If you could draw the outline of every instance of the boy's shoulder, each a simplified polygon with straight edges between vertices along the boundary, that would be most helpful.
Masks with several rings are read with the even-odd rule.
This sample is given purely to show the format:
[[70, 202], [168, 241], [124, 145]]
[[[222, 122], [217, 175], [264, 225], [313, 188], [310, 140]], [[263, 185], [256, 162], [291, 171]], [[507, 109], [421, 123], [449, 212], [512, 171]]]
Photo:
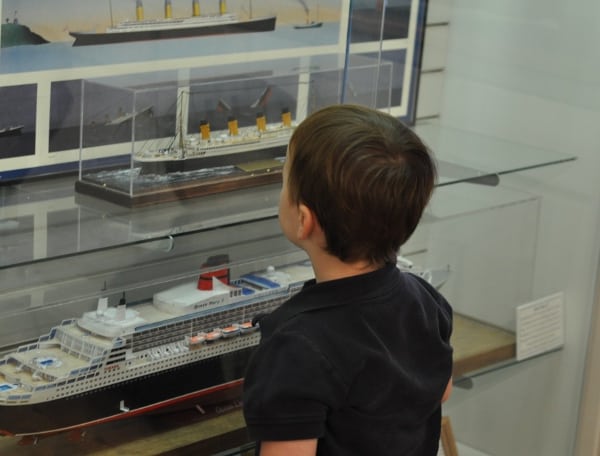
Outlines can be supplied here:
[[321, 327], [325, 324], [336, 326], [338, 319], [348, 320], [354, 318], [360, 319], [366, 317], [385, 318], [393, 308], [410, 319], [419, 316], [441, 318], [451, 326], [452, 310], [444, 296], [430, 283], [418, 275], [401, 271], [394, 264], [389, 264], [379, 270], [338, 280], [320, 283], [312, 280], [306, 283], [302, 290], [267, 317], [265, 323], [266, 336], [277, 329], [288, 328], [298, 324]]

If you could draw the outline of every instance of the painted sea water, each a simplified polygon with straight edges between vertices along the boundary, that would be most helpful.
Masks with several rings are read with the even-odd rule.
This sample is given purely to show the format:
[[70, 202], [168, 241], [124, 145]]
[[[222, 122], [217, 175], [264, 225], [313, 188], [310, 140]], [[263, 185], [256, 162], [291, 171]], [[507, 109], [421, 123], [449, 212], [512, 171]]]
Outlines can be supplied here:
[[294, 29], [292, 24], [277, 25], [275, 31], [258, 33], [168, 40], [144, 41], [133, 43], [75, 47], [69, 42], [51, 42], [46, 44], [17, 46], [8, 48], [3, 48], [0, 52], [0, 72], [4, 74], [63, 69], [105, 65], [115, 65], [136, 62], [144, 62], [204, 56], [219, 56], [268, 50], [294, 49], [292, 48], [337, 45], [339, 38], [340, 28], [339, 23], [328, 22], [318, 29], [302, 30]]

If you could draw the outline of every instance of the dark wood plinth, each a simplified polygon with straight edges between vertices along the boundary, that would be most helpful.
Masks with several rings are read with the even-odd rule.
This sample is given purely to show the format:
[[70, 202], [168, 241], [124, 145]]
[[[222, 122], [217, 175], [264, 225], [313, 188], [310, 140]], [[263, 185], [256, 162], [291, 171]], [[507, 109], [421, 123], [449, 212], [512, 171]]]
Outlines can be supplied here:
[[79, 193], [95, 197], [123, 206], [132, 208], [143, 207], [162, 203], [175, 201], [263, 185], [281, 182], [281, 167], [261, 170], [243, 171], [238, 174], [221, 178], [196, 180], [162, 186], [158, 186], [146, 191], [133, 192], [133, 194], [88, 180], [78, 180], [75, 184], [75, 190]]

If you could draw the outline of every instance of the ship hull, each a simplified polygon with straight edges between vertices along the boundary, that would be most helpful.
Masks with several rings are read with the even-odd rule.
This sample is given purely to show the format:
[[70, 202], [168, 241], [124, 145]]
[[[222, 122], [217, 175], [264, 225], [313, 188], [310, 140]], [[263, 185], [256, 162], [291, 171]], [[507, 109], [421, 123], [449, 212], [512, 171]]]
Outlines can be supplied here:
[[279, 157], [285, 157], [287, 146], [285, 144], [252, 151], [231, 154], [213, 155], [182, 159], [172, 159], [147, 161], [141, 160], [134, 160], [135, 167], [141, 167], [141, 174], [162, 174], [178, 172], [182, 172], [226, 166], [234, 166], [243, 163], [255, 161], [273, 159]]
[[73, 46], [80, 46], [122, 43], [140, 41], [197, 37], [213, 35], [247, 33], [272, 31], [275, 29], [276, 17], [272, 16], [258, 19], [229, 23], [220, 23], [213, 25], [201, 25], [194, 27], [186, 27], [166, 29], [148, 30], [130, 31], [103, 33], [69, 32], [71, 36], [75, 38]]
[[0, 407], [0, 434], [11, 435], [40, 435], [66, 431], [153, 412], [168, 408], [208, 404], [224, 400], [232, 399], [231, 395], [238, 395], [242, 378], [249, 358], [253, 350], [252, 347], [194, 363], [87, 392], [81, 395], [40, 403]]

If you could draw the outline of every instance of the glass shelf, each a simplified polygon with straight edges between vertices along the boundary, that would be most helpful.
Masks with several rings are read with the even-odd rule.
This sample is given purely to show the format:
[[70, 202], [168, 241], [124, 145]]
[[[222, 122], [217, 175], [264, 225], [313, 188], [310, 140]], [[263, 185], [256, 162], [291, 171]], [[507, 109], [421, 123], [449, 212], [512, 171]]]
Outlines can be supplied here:
[[[28, 181], [0, 187], [0, 270], [15, 265], [47, 260], [58, 257], [125, 245], [223, 226], [276, 217], [280, 184], [275, 184], [133, 209], [121, 206], [89, 196], [76, 194], [73, 190], [75, 177], [69, 176]], [[463, 183], [478, 183], [488, 187], [498, 185], [500, 175], [573, 161], [577, 157], [447, 128], [426, 122], [414, 127], [434, 151], [439, 161], [440, 187]], [[470, 208], [472, 201], [466, 201], [459, 212], [479, 209], [487, 205], [492, 206], [496, 204], [493, 197], [490, 202], [474, 201], [476, 207]], [[502, 195], [500, 204], [505, 204]]]
[[439, 186], [450, 185], [461, 182], [469, 182], [492, 186], [499, 184], [499, 176], [576, 160], [576, 156], [564, 154], [531, 146], [438, 125], [434, 120], [417, 123], [415, 130], [435, 153], [439, 164]]

